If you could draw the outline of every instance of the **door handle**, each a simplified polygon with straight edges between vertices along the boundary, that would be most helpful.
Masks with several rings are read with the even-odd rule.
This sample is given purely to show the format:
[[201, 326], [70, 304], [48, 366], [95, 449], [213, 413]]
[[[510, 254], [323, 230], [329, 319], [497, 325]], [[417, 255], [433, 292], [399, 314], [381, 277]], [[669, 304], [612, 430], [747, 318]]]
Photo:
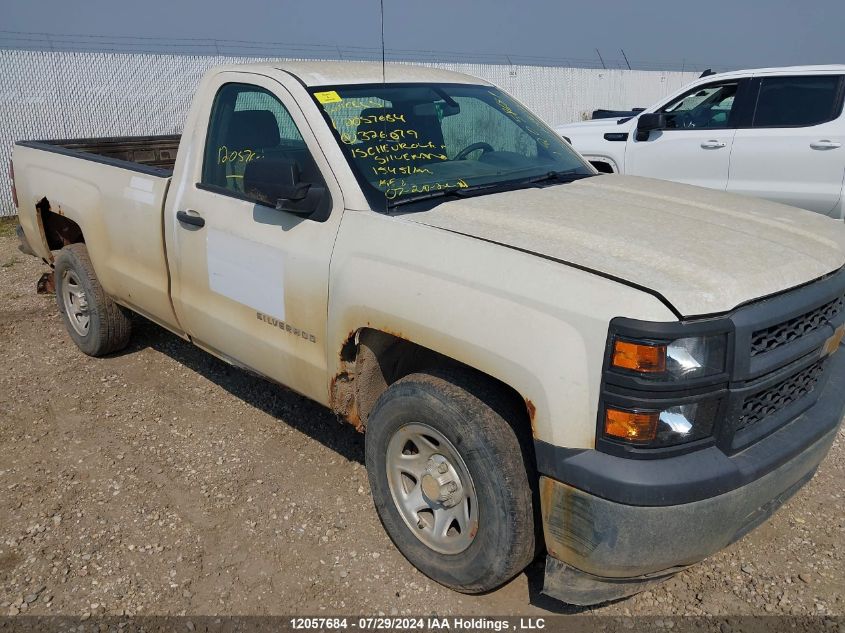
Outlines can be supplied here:
[[188, 212], [180, 210], [176, 213], [176, 217], [178, 221], [183, 223], [188, 224], [199, 227], [204, 227], [206, 221], [201, 216], [189, 214]]
[[715, 149], [724, 148], [726, 145], [726, 143], [715, 140], [711, 140], [700, 143], [701, 148], [706, 149]]
[[823, 150], [836, 149], [841, 147], [841, 143], [837, 142], [833, 142], [827, 139], [823, 139], [815, 142], [810, 143], [810, 147], [815, 150]]

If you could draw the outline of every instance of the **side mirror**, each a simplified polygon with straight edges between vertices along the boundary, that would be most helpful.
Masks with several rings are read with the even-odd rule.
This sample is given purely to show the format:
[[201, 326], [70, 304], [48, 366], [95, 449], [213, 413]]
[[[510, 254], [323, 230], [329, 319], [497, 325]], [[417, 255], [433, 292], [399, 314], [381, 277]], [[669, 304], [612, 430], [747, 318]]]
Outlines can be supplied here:
[[326, 190], [322, 187], [301, 181], [299, 166], [296, 162], [283, 158], [263, 156], [248, 163], [244, 172], [244, 193], [271, 207], [300, 215], [311, 215], [317, 208]]
[[637, 141], [643, 141], [647, 140], [651, 131], [656, 130], [665, 129], [666, 125], [666, 118], [664, 113], [644, 113], [639, 116], [637, 120]]

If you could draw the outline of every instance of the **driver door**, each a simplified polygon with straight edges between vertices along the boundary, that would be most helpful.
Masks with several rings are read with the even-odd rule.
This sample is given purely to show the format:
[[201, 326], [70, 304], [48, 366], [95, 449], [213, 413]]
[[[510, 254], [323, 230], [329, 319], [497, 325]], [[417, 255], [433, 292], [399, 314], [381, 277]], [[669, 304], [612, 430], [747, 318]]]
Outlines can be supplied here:
[[633, 131], [626, 155], [625, 173], [635, 175], [670, 180], [709, 188], [725, 190], [728, 182], [730, 155], [735, 132], [736, 98], [741, 80], [730, 80], [698, 86], [683, 94], [656, 111], [666, 115], [666, 129], [650, 131], [644, 139]]
[[[213, 101], [185, 132], [193, 141], [186, 153], [182, 181], [174, 184], [165, 209], [167, 244], [172, 276], [172, 300], [178, 319], [195, 344], [237, 365], [243, 365], [318, 401], [326, 401], [326, 330], [329, 264], [343, 209], [339, 187], [296, 102], [282, 85], [271, 79], [253, 74], [224, 72], [212, 79], [207, 93], [215, 95]], [[324, 207], [311, 214], [275, 208], [273, 193], [255, 188], [250, 169], [284, 159], [297, 163], [302, 182], [325, 188]]]

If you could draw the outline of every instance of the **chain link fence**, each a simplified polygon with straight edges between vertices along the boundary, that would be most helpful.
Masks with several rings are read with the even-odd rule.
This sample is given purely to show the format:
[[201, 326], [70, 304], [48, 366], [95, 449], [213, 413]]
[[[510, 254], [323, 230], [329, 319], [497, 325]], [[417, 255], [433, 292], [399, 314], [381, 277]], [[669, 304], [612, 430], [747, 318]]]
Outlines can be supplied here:
[[[14, 215], [7, 166], [15, 141], [25, 140], [181, 133], [194, 91], [205, 71], [214, 65], [273, 59], [220, 56], [184, 56], [180, 55], [16, 50], [0, 50], [0, 215]], [[596, 108], [622, 109], [647, 106], [696, 78], [698, 73], [534, 66], [450, 63], [424, 63], [424, 65], [458, 71], [481, 77], [499, 86], [519, 99], [548, 123], [554, 125], [584, 119]]]

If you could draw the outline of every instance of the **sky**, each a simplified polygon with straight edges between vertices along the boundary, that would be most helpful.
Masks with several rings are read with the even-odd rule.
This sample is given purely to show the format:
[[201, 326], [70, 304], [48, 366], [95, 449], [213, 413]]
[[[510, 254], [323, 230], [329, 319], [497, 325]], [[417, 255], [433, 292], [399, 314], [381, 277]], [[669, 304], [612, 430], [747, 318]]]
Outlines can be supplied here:
[[[802, 64], [845, 63], [845, 43], [840, 30], [845, 21], [845, 0], [812, 0], [805, 2], [782, 0], [641, 0], [634, 2], [611, 0], [571, 2], [545, 0], [385, 0], [385, 41], [388, 58], [433, 59], [524, 63], [556, 61], [565, 65], [600, 66], [597, 48], [609, 68], [624, 65], [622, 48], [633, 67], [673, 70], [711, 67], [716, 70]], [[381, 44], [380, 0], [133, 0], [3, 0], [3, 18], [0, 22], [0, 47], [110, 49], [142, 48], [172, 52], [215, 52], [208, 40], [219, 40], [218, 52], [319, 57], [373, 57]], [[252, 48], [256, 43], [275, 43]]]

